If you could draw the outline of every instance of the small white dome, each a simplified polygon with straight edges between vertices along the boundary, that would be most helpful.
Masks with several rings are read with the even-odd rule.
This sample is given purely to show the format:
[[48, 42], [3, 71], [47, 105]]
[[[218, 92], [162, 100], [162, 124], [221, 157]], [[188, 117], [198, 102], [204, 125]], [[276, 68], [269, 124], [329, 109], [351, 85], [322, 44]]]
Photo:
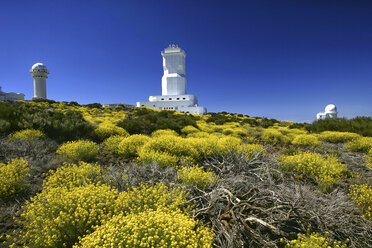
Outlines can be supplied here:
[[43, 63], [35, 63], [32, 67], [30, 71], [31, 72], [37, 71], [46, 72], [48, 73], [48, 71], [46, 67]]
[[335, 105], [334, 104], [330, 104], [326, 106], [325, 109], [325, 113], [337, 113], [337, 109]]

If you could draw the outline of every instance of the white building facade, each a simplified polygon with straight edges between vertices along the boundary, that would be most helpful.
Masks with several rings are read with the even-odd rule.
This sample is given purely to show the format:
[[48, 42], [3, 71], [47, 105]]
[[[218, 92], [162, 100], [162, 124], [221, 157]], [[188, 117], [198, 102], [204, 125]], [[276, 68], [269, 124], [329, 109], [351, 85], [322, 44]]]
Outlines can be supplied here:
[[9, 101], [20, 100], [24, 100], [25, 95], [22, 93], [7, 92], [3, 92], [2, 89], [1, 85], [0, 88], [0, 101]]
[[34, 80], [34, 97], [31, 99], [46, 99], [47, 95], [46, 94], [46, 80], [48, 77], [49, 72], [44, 64], [40, 63], [35, 63], [32, 67], [30, 71]]
[[175, 45], [171, 45], [165, 49], [161, 53], [163, 57], [163, 66], [164, 74], [162, 78], [162, 96], [150, 96], [148, 102], [137, 102], [137, 107], [145, 106], [151, 108], [160, 109], [164, 110], [164, 109], [193, 114], [205, 114], [207, 111], [205, 107], [198, 106], [198, 101], [195, 95], [186, 94], [186, 77], [185, 62], [186, 54], [182, 49]]
[[337, 108], [334, 104], [330, 104], [325, 107], [325, 112], [321, 112], [317, 114], [317, 118], [318, 120], [320, 119], [333, 118], [337, 118], [338, 112], [337, 113]]

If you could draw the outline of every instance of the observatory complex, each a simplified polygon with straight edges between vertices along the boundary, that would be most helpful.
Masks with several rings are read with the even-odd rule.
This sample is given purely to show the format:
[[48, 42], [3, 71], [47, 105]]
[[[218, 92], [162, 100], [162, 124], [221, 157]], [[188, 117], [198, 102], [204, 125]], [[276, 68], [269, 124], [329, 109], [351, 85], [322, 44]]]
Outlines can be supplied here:
[[34, 97], [31, 99], [46, 99], [46, 80], [48, 77], [49, 72], [44, 64], [40, 63], [35, 63], [32, 67], [30, 71], [34, 80]]
[[330, 104], [325, 107], [325, 112], [321, 112], [317, 114], [317, 118], [318, 120], [320, 119], [333, 118], [337, 118], [337, 114], [338, 114], [336, 106], [334, 104]]
[[137, 102], [137, 107], [145, 106], [151, 108], [173, 110], [186, 113], [195, 114], [205, 114], [207, 111], [205, 107], [199, 107], [197, 97], [186, 93], [185, 60], [186, 54], [181, 48], [175, 45], [171, 45], [160, 53], [163, 57], [163, 66], [164, 74], [162, 78], [162, 96], [150, 96], [148, 102]]

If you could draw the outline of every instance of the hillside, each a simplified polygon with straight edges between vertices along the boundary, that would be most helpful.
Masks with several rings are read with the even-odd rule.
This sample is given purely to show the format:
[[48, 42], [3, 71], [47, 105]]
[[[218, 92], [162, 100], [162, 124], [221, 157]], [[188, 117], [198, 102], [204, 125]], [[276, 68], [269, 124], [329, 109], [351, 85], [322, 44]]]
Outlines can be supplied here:
[[187, 247], [276, 247], [372, 247], [372, 155], [371, 118], [325, 120], [308, 125], [222, 112], [203, 115], [193, 115], [164, 110], [160, 111], [144, 108], [102, 108], [100, 104], [81, 105], [75, 102], [33, 101], [0, 102], [0, 247], [112, 247], [126, 247]]

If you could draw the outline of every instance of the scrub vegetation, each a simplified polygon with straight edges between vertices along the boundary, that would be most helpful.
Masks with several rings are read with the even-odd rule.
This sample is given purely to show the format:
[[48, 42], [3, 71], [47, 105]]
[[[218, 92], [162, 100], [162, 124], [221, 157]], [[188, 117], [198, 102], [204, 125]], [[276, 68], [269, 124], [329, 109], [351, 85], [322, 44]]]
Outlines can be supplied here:
[[164, 110], [118, 106], [114, 108], [104, 108], [98, 103], [83, 105], [73, 102], [58, 102], [47, 100], [0, 102], [0, 247], [274, 247], [342, 247], [363, 248], [372, 246], [371, 188], [372, 180], [372, 160], [371, 119], [364, 117], [318, 121], [311, 124], [301, 124], [223, 112], [193, 115]]

